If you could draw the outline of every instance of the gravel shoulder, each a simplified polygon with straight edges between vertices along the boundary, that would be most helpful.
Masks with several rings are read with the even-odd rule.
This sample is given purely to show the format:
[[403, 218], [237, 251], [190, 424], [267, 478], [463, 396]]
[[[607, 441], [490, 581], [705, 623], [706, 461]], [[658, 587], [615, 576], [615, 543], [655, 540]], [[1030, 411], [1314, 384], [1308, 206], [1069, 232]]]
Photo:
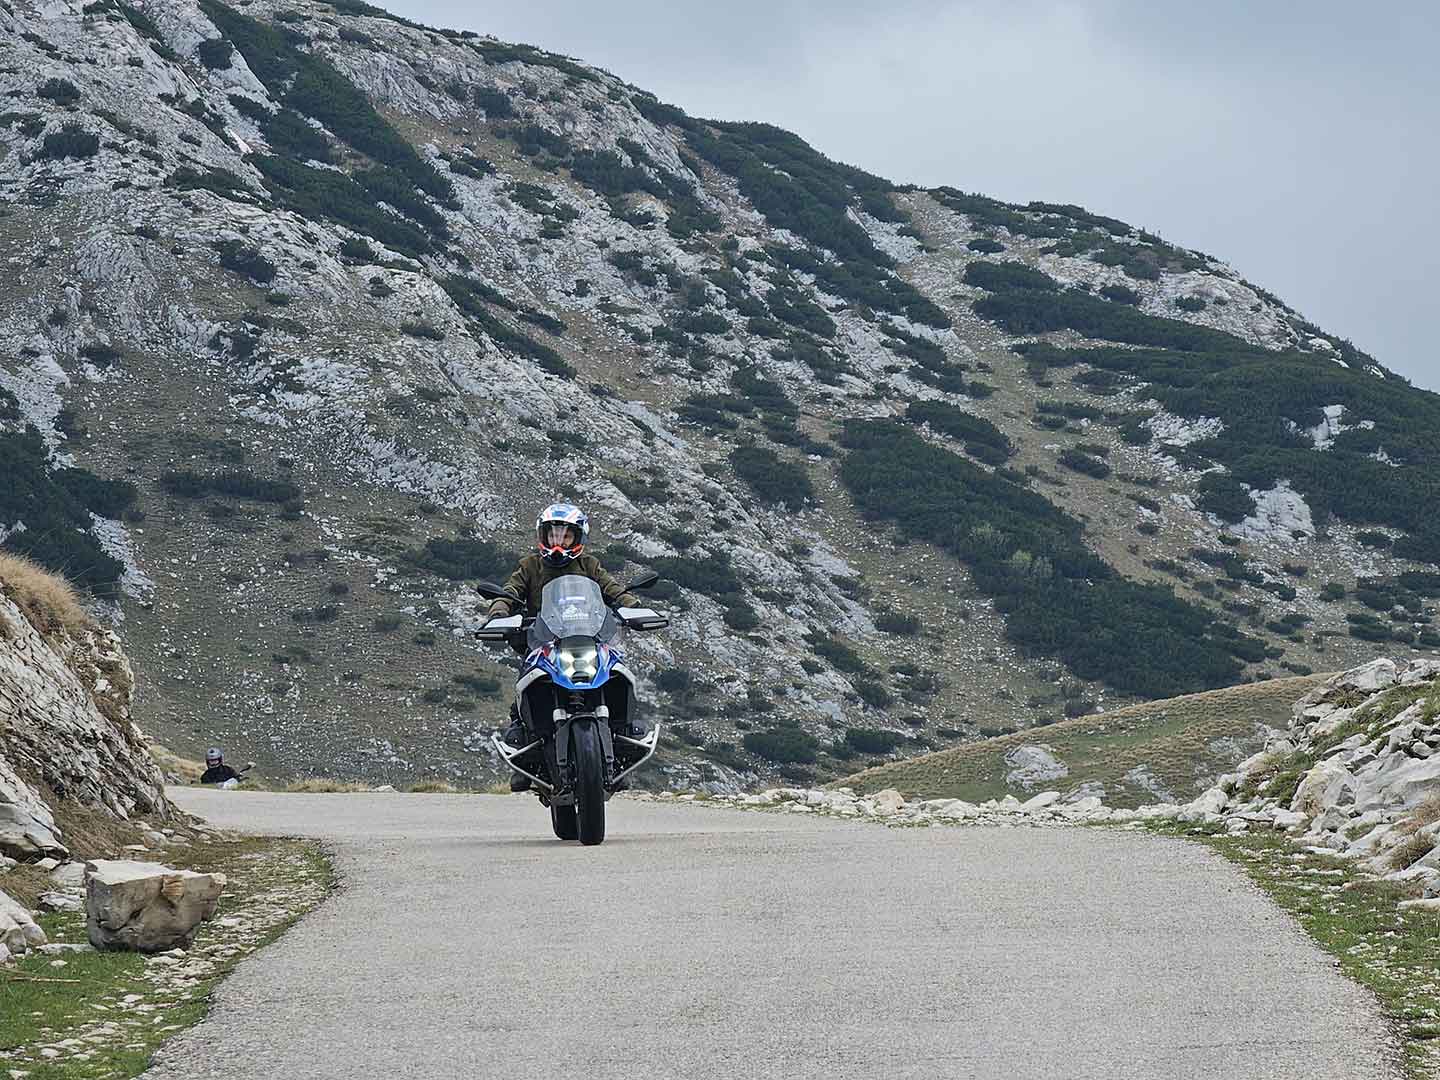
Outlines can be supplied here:
[[452, 795], [299, 795], [182, 790], [171, 793], [184, 808], [229, 828], [320, 837], [335, 852], [339, 894], [221, 985], [210, 1019], [166, 1045], [147, 1077], [507, 1076], [565, 1069], [589, 1077], [967, 1077], [1392, 1078], [1395, 1049], [1373, 998], [1356, 986], [1245, 878], [1217, 855], [1181, 841], [1098, 829], [956, 828], [884, 829], [865, 824], [621, 800], [612, 805], [610, 840], [592, 850], [550, 839], [545, 814], [528, 798]]

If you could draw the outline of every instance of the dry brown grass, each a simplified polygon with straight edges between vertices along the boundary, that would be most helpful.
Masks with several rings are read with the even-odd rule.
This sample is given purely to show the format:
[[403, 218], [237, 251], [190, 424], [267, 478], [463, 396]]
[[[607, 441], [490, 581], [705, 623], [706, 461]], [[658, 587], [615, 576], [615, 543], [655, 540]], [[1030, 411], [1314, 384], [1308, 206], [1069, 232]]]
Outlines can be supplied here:
[[1404, 870], [1426, 855], [1435, 847], [1435, 841], [1431, 838], [1424, 837], [1413, 834], [1410, 838], [1392, 850], [1388, 856], [1390, 864], [1395, 870]]
[[0, 590], [22, 610], [33, 625], [44, 635], [52, 635], [62, 630], [73, 635], [95, 625], [81, 604], [74, 588], [62, 578], [45, 570], [27, 558], [9, 553], [0, 553]]
[[181, 778], [182, 783], [195, 784], [206, 769], [203, 762], [185, 758], [158, 744], [152, 744], [149, 748], [150, 754], [167, 778], [172, 774]]
[[437, 780], [423, 780], [410, 785], [403, 790], [412, 793], [436, 793], [451, 794], [458, 793], [458, 789], [446, 782]]
[[1419, 804], [1409, 820], [1414, 822], [1417, 829], [1440, 820], [1440, 794], [1434, 794], [1429, 796]]
[[[82, 861], [94, 858], [115, 858], [125, 855], [124, 846], [140, 842], [140, 829], [132, 822], [118, 820], [102, 812], [83, 808], [58, 798], [48, 786], [39, 784], [41, 795], [54, 810], [62, 841], [68, 849], [72, 860]], [[24, 863], [13, 868], [0, 879], [5, 891], [21, 903], [34, 908], [40, 894], [55, 888], [49, 873]], [[158, 817], [146, 823], [156, 826], [160, 823]]]
[[1424, 800], [1413, 810], [1409, 816], [1396, 824], [1394, 830], [1397, 835], [1412, 835], [1425, 826], [1431, 824], [1440, 819], [1440, 795], [1431, 795]]
[[283, 791], [293, 793], [348, 793], [367, 792], [373, 790], [369, 784], [318, 777], [295, 779], [284, 786]]

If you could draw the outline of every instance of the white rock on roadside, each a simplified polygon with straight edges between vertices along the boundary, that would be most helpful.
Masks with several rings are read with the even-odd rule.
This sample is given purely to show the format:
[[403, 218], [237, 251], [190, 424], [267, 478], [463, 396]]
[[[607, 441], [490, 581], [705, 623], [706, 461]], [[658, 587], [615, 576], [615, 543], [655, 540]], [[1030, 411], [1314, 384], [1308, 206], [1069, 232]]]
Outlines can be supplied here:
[[1380, 658], [1343, 673], [1335, 683], [1340, 688], [1357, 690], [1370, 693], [1385, 689], [1395, 684], [1398, 678], [1396, 664], [1388, 658]]
[[30, 949], [45, 945], [47, 940], [44, 932], [35, 922], [29, 910], [4, 892], [0, 890], [0, 946], [6, 949], [6, 958], [22, 955]]
[[906, 801], [901, 793], [894, 789], [885, 789], [869, 796], [869, 800], [874, 804], [877, 812], [891, 814], [899, 812], [905, 805]]
[[1273, 827], [1278, 830], [1288, 830], [1303, 827], [1308, 823], [1309, 817], [1303, 813], [1294, 811], [1278, 810], [1272, 820]]
[[1021, 812], [1030, 813], [1050, 807], [1061, 799], [1061, 793], [1052, 790], [1037, 794], [1024, 802], [1017, 808]]
[[159, 952], [190, 943], [199, 924], [213, 916], [226, 880], [224, 874], [205, 874], [171, 869], [158, 864], [118, 860], [97, 860], [87, 864], [87, 933], [91, 944], [100, 949]]
[[1440, 913], [1440, 897], [1399, 901], [1397, 907], [1402, 913], [1409, 912]]

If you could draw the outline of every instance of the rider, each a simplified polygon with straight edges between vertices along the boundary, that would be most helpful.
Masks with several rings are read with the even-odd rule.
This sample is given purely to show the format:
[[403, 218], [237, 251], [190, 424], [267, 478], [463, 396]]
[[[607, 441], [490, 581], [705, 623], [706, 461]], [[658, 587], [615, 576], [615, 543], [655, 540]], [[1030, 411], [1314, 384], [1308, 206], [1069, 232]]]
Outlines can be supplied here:
[[[524, 557], [502, 587], [505, 595], [492, 601], [485, 620], [508, 616], [518, 611], [533, 615], [540, 611], [543, 588], [552, 581], [567, 574], [579, 574], [596, 581], [609, 607], [639, 606], [640, 601], [609, 574], [595, 556], [583, 554], [589, 531], [588, 517], [576, 506], [566, 503], [556, 503], [543, 508], [536, 520], [537, 551]], [[543, 726], [550, 725], [554, 706], [553, 693], [547, 681], [539, 680], [525, 690], [531, 721]], [[510, 724], [502, 738], [511, 746], [523, 746], [529, 741], [516, 701], [510, 705]], [[524, 791], [530, 787], [530, 779], [515, 772], [511, 779], [511, 791]], [[632, 720], [632, 732], [643, 732]]]
[[240, 780], [242, 775], [229, 766], [224, 764], [222, 752], [219, 748], [212, 747], [206, 752], [206, 769], [200, 777], [199, 784], [218, 784], [233, 780]]

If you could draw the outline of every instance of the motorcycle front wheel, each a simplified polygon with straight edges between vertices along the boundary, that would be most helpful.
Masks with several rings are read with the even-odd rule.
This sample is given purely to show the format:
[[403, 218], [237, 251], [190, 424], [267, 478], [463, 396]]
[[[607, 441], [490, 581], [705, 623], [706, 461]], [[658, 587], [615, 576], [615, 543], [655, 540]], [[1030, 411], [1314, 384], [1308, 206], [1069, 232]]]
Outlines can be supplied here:
[[597, 845], [603, 842], [605, 835], [605, 810], [604, 759], [599, 736], [593, 725], [583, 724], [572, 729], [573, 766], [575, 771], [575, 809], [578, 837], [581, 845]]

